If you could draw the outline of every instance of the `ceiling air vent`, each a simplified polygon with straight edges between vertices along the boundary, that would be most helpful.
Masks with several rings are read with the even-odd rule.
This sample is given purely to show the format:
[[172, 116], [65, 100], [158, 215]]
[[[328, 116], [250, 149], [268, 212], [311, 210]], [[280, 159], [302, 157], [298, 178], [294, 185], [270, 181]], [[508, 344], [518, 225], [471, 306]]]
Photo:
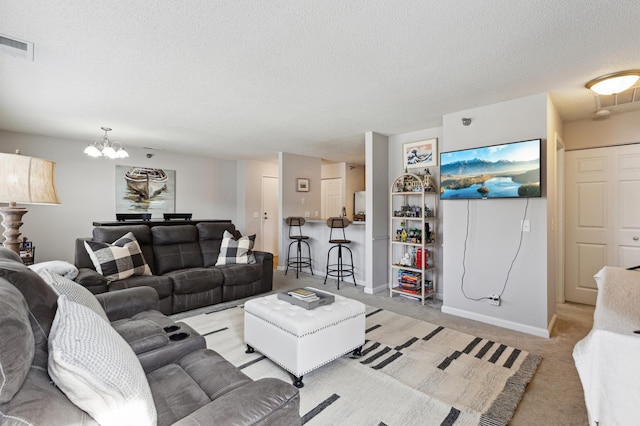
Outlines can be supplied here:
[[625, 105], [625, 104], [640, 103], [640, 86], [635, 86], [623, 92], [617, 94], [609, 95], [596, 95], [596, 109], [603, 108], [610, 108]]
[[0, 34], [0, 52], [13, 56], [13, 57], [26, 59], [32, 61], [34, 60], [33, 50], [34, 46], [33, 43], [17, 39], [17, 38], [4, 35]]

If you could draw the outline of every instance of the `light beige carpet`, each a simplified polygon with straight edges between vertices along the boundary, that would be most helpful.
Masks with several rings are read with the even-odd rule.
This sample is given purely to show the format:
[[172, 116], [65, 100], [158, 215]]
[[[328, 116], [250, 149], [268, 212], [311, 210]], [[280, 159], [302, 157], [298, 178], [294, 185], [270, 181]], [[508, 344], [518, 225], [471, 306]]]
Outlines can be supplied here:
[[[305, 386], [301, 390], [301, 413], [304, 423], [310, 425], [503, 425], [508, 424], [542, 358], [523, 350], [374, 307], [367, 306], [367, 338], [362, 357], [356, 358], [347, 355], [315, 370], [304, 377]], [[205, 313], [182, 319], [206, 337], [208, 347], [219, 353], [253, 379], [272, 376], [291, 382], [291, 376], [259, 353], [246, 354], [243, 333], [244, 310], [241, 305], [217, 312]]]

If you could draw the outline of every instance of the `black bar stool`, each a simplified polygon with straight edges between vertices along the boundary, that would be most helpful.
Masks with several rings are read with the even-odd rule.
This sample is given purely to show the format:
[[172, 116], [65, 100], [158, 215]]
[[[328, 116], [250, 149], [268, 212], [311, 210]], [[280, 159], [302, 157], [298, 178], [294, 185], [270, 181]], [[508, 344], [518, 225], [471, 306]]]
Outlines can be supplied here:
[[[355, 280], [353, 258], [351, 249], [346, 245], [351, 243], [351, 240], [346, 239], [345, 228], [349, 226], [350, 222], [346, 217], [332, 217], [327, 220], [327, 225], [330, 229], [329, 243], [334, 245], [328, 250], [327, 259], [327, 269], [324, 284], [329, 276], [337, 277], [337, 289], [339, 290], [340, 280], [344, 281], [344, 277], [352, 276], [354, 285], [357, 285]], [[330, 264], [331, 252], [337, 248], [337, 263]], [[350, 264], [345, 264], [343, 260], [343, 249], [349, 252]], [[333, 234], [334, 229], [340, 229], [342, 232], [341, 239], [338, 231], [338, 236], [334, 237]]]
[[[313, 276], [313, 272], [311, 262], [311, 252], [309, 243], [305, 240], [309, 240], [309, 236], [302, 235], [301, 227], [305, 224], [305, 219], [302, 217], [286, 217], [286, 223], [289, 227], [289, 238], [292, 240], [288, 247], [285, 276], [286, 275], [290, 266], [296, 268], [296, 279], [302, 268], [307, 267], [311, 270]], [[292, 259], [290, 255], [291, 246], [296, 244], [296, 256]], [[308, 256], [303, 256], [302, 249], [303, 242], [307, 248]], [[297, 232], [292, 229], [297, 228]]]

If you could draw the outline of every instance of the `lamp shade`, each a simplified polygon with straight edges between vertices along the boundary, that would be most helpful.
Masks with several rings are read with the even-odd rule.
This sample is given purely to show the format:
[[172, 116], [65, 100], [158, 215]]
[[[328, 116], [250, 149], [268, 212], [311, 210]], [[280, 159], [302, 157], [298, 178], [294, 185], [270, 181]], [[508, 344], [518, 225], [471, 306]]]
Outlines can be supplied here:
[[17, 154], [0, 153], [0, 202], [27, 204], [60, 204], [55, 182], [55, 174], [56, 162]]

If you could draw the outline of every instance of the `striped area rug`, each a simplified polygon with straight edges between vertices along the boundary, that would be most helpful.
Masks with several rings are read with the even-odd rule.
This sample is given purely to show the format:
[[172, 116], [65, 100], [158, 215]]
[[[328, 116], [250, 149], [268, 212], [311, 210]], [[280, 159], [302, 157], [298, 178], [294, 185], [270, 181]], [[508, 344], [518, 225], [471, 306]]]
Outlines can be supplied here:
[[[314, 425], [477, 425], [505, 425], [509, 423], [542, 357], [490, 340], [484, 339], [380, 309], [368, 306], [366, 341], [361, 358], [354, 358], [348, 354], [304, 376], [304, 387], [300, 389], [303, 424]], [[259, 353], [246, 354], [243, 338], [244, 307], [238, 306], [221, 311], [194, 316], [182, 320], [206, 337], [208, 347], [216, 351], [253, 379], [275, 377], [291, 382], [291, 376]]]

